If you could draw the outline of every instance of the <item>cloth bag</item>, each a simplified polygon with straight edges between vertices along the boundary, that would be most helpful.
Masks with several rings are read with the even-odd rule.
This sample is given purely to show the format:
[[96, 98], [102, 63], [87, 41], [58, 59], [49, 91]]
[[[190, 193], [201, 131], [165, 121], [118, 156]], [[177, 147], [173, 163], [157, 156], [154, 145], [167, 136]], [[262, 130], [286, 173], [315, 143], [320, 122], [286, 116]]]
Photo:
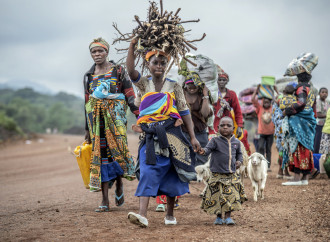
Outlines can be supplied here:
[[92, 144], [87, 144], [86, 141], [81, 144], [81, 145], [76, 147], [74, 151], [74, 155], [76, 156], [77, 161], [82, 177], [84, 184], [86, 189], [89, 189], [90, 175], [90, 164], [92, 152]]
[[269, 85], [265, 85], [261, 84], [260, 87], [259, 91], [258, 96], [259, 99], [264, 97], [272, 100], [274, 97], [274, 87]]
[[218, 98], [218, 88], [217, 81], [218, 77], [217, 68], [213, 60], [206, 56], [202, 55], [190, 56], [192, 55], [188, 55], [185, 57], [189, 59], [193, 62], [198, 66], [194, 66], [190, 63], [184, 60], [181, 61], [180, 66], [179, 74], [184, 76], [188, 76], [186, 72], [195, 72], [199, 75], [202, 82], [205, 83], [206, 87], [209, 89], [211, 98], [212, 98], [213, 103], [217, 102]]

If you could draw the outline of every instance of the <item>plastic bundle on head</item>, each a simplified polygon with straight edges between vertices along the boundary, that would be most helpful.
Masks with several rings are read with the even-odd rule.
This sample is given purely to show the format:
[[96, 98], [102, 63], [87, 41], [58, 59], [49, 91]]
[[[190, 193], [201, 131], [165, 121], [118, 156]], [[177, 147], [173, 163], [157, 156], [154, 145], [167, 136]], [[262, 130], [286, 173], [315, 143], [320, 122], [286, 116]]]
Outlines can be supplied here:
[[188, 55], [187, 54], [186, 59], [190, 60], [195, 63], [197, 64], [192, 66], [191, 62], [185, 60], [185, 59], [181, 60], [180, 64], [180, 68], [178, 73], [183, 76], [187, 79], [191, 73], [196, 73], [199, 75], [200, 79], [199, 81], [194, 81], [196, 86], [203, 86], [205, 84], [208, 89], [209, 89], [210, 93], [211, 100], [210, 100], [212, 103], [217, 101], [218, 96], [217, 75], [217, 68], [213, 60], [206, 56], [200, 54], [195, 56]]
[[[150, 2], [148, 13], [148, 17], [146, 21], [140, 21], [140, 18], [136, 14], [134, 17], [138, 25], [132, 32], [133, 33], [122, 34], [114, 23], [113, 27], [117, 30], [120, 35], [120, 37], [114, 40], [113, 45], [117, 42], [124, 41], [130, 42], [134, 37], [139, 41], [136, 47], [135, 54], [138, 59], [143, 59], [147, 53], [151, 51], [162, 52], [172, 57], [172, 61], [168, 66], [167, 72], [170, 70], [173, 64], [179, 65], [180, 57], [186, 60], [185, 56], [191, 49], [196, 50], [198, 49], [190, 43], [203, 40], [206, 35], [205, 32], [200, 39], [188, 40], [185, 37], [185, 33], [191, 30], [185, 30], [182, 24], [190, 22], [199, 22], [199, 19], [197, 20], [182, 21], [178, 14], [182, 8], [177, 9], [176, 13], [165, 11], [163, 11], [163, 5], [162, 0], [160, 0], [160, 10], [155, 2]], [[145, 68], [145, 63], [143, 60], [142, 67], [142, 75]], [[117, 51], [127, 51], [128, 49], [117, 49]]]
[[312, 70], [315, 68], [318, 63], [318, 56], [312, 53], [303, 53], [298, 56], [298, 57], [291, 61], [286, 70], [284, 76], [295, 76], [301, 73], [306, 72], [309, 74], [311, 74]]

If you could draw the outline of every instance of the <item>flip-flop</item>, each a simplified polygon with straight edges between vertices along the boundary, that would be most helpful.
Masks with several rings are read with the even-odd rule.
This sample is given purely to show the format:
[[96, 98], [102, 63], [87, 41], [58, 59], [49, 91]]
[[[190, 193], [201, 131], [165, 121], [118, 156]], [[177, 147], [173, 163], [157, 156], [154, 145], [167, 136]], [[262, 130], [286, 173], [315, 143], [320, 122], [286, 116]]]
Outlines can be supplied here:
[[109, 212], [110, 210], [109, 206], [99, 206], [96, 210], [95, 208], [95, 212]]
[[314, 179], [320, 174], [319, 170], [316, 170], [310, 177], [310, 179]]
[[174, 209], [176, 210], [180, 208], [180, 203], [176, 202], [174, 205]]
[[122, 187], [122, 193], [119, 197], [117, 194], [115, 190], [115, 203], [117, 207], [119, 207], [123, 205], [125, 201], [124, 198], [124, 190]]

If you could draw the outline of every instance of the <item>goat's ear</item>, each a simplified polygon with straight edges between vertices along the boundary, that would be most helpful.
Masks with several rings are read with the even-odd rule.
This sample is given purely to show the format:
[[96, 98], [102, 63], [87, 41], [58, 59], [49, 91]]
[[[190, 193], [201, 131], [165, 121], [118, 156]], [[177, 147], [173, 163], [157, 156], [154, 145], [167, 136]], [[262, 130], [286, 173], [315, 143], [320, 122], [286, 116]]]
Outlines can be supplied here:
[[258, 153], [258, 157], [262, 160], [262, 159], [266, 159], [265, 158], [262, 154]]

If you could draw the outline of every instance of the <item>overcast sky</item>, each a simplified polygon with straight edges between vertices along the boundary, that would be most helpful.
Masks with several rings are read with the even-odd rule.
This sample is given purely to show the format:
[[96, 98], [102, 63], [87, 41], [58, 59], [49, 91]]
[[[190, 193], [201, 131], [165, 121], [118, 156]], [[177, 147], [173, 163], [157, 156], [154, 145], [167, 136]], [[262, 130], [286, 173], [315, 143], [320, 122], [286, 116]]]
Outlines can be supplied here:
[[[257, 0], [230, 0], [226, 1], [214, 0], [164, 0], [164, 9], [171, 11], [181, 7], [180, 18], [187, 20], [199, 18], [201, 22], [192, 24], [185, 24], [186, 28], [192, 28], [189, 38], [193, 39], [201, 36], [205, 32], [208, 36], [201, 42], [197, 42], [198, 50], [193, 54], [202, 54], [210, 57], [224, 69], [230, 76], [229, 88], [238, 92], [254, 83], [259, 83], [261, 75], [273, 75], [279, 78], [284, 74], [286, 68], [290, 61], [302, 52], [312, 52], [319, 56], [319, 63], [313, 73], [313, 81], [316, 87], [326, 86], [330, 88], [328, 71], [330, 67], [330, 1], [324, 0], [275, 0], [271, 1]], [[137, 14], [142, 20], [146, 19], [149, 1], [145, 0], [42, 0], [0, 0], [0, 54], [1, 58], [0, 73], [0, 82], [20, 80], [28, 80], [40, 83], [55, 91], [61, 90], [82, 96], [82, 79], [83, 75], [93, 63], [89, 53], [88, 46], [93, 39], [101, 36], [111, 43], [115, 37], [115, 31], [111, 24], [115, 21], [122, 32], [129, 32], [138, 25], [133, 20]], [[117, 55], [112, 45], [109, 55], [111, 59], [118, 60], [121, 56]]]

